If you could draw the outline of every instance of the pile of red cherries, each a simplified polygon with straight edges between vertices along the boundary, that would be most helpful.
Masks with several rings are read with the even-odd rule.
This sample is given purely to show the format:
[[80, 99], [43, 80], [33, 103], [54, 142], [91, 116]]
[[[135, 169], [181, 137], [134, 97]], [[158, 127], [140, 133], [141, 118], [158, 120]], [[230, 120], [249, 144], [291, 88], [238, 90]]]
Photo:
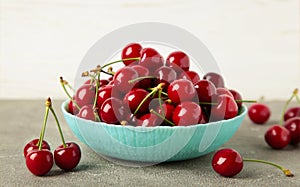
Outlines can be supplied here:
[[[175, 51], [170, 53], [165, 60], [163, 56], [155, 49], [148, 47], [144, 48], [138, 43], [130, 43], [122, 49], [121, 56], [121, 60], [112, 62], [83, 73], [83, 77], [88, 77], [88, 80], [76, 90], [72, 97], [69, 93], [70, 101], [68, 109], [69, 112], [81, 118], [94, 121], [101, 121], [110, 124], [117, 124], [148, 127], [163, 126], [186, 126], [233, 118], [237, 116], [242, 106], [241, 96], [237, 91], [225, 88], [224, 80], [220, 74], [214, 72], [210, 72], [204, 75], [201, 79], [199, 74], [190, 68], [190, 60], [188, 55], [182, 51]], [[114, 72], [111, 65], [117, 63], [121, 63], [121, 68]], [[61, 78], [62, 85], [65, 86], [66, 82]]]

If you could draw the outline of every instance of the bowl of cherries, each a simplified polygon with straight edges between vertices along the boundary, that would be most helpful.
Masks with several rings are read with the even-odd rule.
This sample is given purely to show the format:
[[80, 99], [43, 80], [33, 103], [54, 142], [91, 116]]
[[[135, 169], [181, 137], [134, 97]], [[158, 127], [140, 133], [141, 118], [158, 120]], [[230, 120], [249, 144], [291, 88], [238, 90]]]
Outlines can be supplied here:
[[219, 73], [211, 72], [201, 74], [192, 70], [190, 56], [183, 51], [175, 50], [169, 53], [165, 57], [152, 47], [145, 47], [138, 43], [130, 43], [120, 50], [120, 60], [109, 62], [101, 66], [99, 65], [88, 71], [82, 72], [83, 82], [71, 95], [68, 91], [72, 89], [68, 82], [61, 77], [60, 81], [69, 98], [62, 104], [61, 108], [67, 123], [79, 140], [102, 156], [129, 161], [142, 162], [159, 162], [183, 160], [199, 157], [214, 151], [230, 139], [238, 129], [247, 112], [246, 106], [242, 104], [242, 96], [235, 90], [226, 88], [224, 79]]

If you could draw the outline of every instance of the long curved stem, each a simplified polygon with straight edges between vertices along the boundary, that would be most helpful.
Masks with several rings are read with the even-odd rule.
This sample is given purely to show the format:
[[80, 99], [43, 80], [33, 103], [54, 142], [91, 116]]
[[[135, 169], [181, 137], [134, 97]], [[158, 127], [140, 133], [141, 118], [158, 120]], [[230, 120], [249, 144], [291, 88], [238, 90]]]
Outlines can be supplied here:
[[279, 169], [288, 177], [292, 177], [294, 176], [290, 170], [283, 167], [277, 164], [263, 160], [258, 160], [254, 159], [244, 158], [243, 161], [250, 162], [255, 162], [267, 164], [275, 167]]
[[67, 146], [65, 142], [65, 141], [62, 131], [59, 121], [55, 112], [52, 106], [52, 104], [50, 98], [47, 99], [50, 101], [50, 105], [49, 108], [53, 115], [55, 119], [59, 132], [62, 142], [64, 148], [68, 147]]
[[298, 90], [299, 89], [295, 89], [293, 92], [292, 96], [288, 99], [282, 111], [280, 122], [281, 127], [282, 126], [284, 122], [284, 115], [287, 109], [287, 108], [294, 97], [297, 96]]

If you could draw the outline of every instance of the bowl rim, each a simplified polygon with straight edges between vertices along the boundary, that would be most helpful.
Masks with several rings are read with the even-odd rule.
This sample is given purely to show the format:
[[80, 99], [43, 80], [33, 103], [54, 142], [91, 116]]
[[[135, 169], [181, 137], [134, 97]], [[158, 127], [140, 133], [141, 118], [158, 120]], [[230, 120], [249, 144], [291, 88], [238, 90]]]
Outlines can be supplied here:
[[67, 99], [61, 104], [61, 110], [63, 111], [64, 115], [66, 115], [77, 120], [80, 120], [97, 125], [102, 125], [117, 128], [126, 128], [141, 129], [139, 130], [146, 129], [144, 130], [149, 129], [181, 129], [196, 128], [200, 126], [204, 127], [214, 125], [225, 122], [227, 123], [233, 121], [246, 115], [246, 114], [248, 110], [246, 105], [242, 103], [242, 107], [240, 111], [236, 117], [229, 119], [216, 121], [203, 124], [197, 124], [186, 126], [162, 126], [148, 127], [138, 126], [126, 125], [126, 126], [111, 124], [103, 122], [97, 122], [80, 118], [68, 112], [67, 108], [68, 104], [70, 101], [71, 100]]

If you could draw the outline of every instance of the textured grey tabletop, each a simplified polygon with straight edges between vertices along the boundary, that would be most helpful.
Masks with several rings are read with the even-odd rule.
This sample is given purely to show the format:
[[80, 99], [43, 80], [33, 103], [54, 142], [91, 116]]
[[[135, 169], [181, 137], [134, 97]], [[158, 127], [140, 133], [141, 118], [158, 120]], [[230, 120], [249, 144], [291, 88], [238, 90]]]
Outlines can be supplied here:
[[[238, 175], [233, 178], [225, 178], [220, 176], [213, 171], [211, 167], [211, 163], [212, 153], [205, 156], [190, 160], [178, 162], [162, 163], [158, 165], [146, 167], [128, 167], [119, 165], [106, 160], [91, 150], [79, 141], [72, 133], [66, 124], [60, 111], [60, 106], [63, 101], [53, 101], [54, 107], [62, 124], [65, 137], [68, 141], [75, 141], [81, 146], [82, 152], [82, 159], [78, 167], [73, 172], [62, 172], [58, 167], [54, 166], [48, 175], [43, 177], [37, 177], [33, 175], [27, 170], [24, 159], [22, 154], [24, 145], [30, 140], [39, 136], [44, 114], [44, 101], [14, 101], [2, 100], [0, 103], [0, 118], [1, 122], [0, 141], [0, 186], [107, 186], [300, 186], [300, 147], [294, 147], [290, 146], [283, 150], [272, 150], [266, 144], [263, 137], [264, 133], [269, 126], [279, 121], [281, 110], [283, 106], [283, 102], [272, 102], [268, 103], [272, 110], [272, 114], [271, 118], [267, 124], [262, 126], [252, 124], [247, 116], [236, 134], [223, 147], [230, 147], [239, 151], [243, 157], [262, 159], [272, 161], [282, 165], [290, 169], [296, 176], [292, 178], [285, 177], [282, 172], [272, 166], [256, 163], [245, 163], [243, 171]], [[60, 139], [53, 119], [50, 115], [45, 137], [53, 148], [57, 147], [60, 143]]]

